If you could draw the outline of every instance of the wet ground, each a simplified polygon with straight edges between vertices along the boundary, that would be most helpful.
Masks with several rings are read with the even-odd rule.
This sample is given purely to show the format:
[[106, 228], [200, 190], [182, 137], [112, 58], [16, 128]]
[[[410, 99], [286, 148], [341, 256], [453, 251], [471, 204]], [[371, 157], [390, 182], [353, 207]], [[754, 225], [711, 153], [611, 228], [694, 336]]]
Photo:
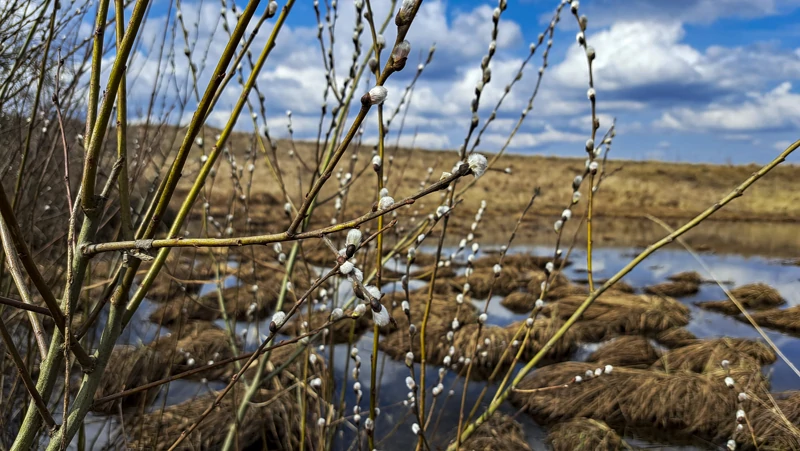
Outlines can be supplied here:
[[[763, 282], [777, 289], [786, 300], [788, 307], [800, 304], [800, 267], [783, 265], [784, 260], [750, 256], [704, 254], [699, 257], [712, 270], [710, 275], [689, 252], [668, 249], [655, 253], [622, 279], [638, 289], [646, 286], [665, 281], [668, 276], [683, 271], [697, 271], [705, 278], [741, 285], [756, 282]], [[404, 384], [409, 371], [402, 362], [395, 361], [380, 353], [379, 358], [379, 399], [380, 413], [376, 426], [378, 441], [377, 450], [407, 450], [413, 448], [416, 438], [411, 430], [412, 418], [406, 405], [408, 390]], [[723, 291], [717, 284], [703, 284], [696, 295], [679, 299], [691, 309], [692, 318], [687, 328], [700, 338], [713, 337], [745, 337], [757, 339], [759, 335], [751, 326], [724, 315], [696, 308], [692, 302], [725, 299]], [[457, 426], [463, 380], [449, 371], [444, 377], [444, 392], [436, 399], [428, 435], [433, 438], [431, 446], [445, 445]], [[156, 305], [146, 301], [120, 339], [120, 343], [132, 344], [147, 343], [170, 330], [152, 323], [147, 318]], [[222, 382], [204, 383], [178, 380], [169, 385], [169, 391], [163, 390], [151, 408], [174, 404], [225, 386]], [[636, 255], [636, 250], [628, 248], [595, 249], [593, 260], [595, 279], [604, 279], [612, 276]], [[352, 388], [348, 345], [337, 345], [334, 350], [333, 371], [337, 381], [337, 400], [343, 387], [350, 416], [356, 400]], [[800, 380], [781, 359], [764, 370], [770, 375], [773, 391], [800, 389]], [[255, 350], [267, 329], [269, 318], [257, 323], [236, 323], [235, 327], [240, 337], [247, 330], [246, 351]], [[772, 340], [791, 361], [800, 363], [800, 338], [766, 330]], [[93, 437], [99, 433], [97, 447], [106, 442], [115, 420], [89, 414], [87, 418], [87, 437]], [[493, 297], [489, 307], [489, 323], [503, 326], [528, 317], [510, 312], [500, 305], [501, 297]], [[528, 441], [534, 450], [545, 449], [546, 430], [521, 414], [515, 417], [524, 427]], [[575, 250], [570, 259], [575, 263], [564, 270], [571, 280], [586, 279], [585, 250]], [[338, 431], [336, 450], [349, 450], [356, 435], [353, 426], [349, 423]], [[373, 336], [368, 332], [355, 343], [365, 364], [369, 359]], [[366, 412], [369, 404], [369, 369], [366, 365], [359, 380], [365, 395], [360, 407]], [[468, 410], [475, 402], [485, 383], [472, 381], [469, 385], [466, 404]], [[552, 248], [516, 246], [514, 251], [548, 255]], [[597, 343], [581, 347], [574, 359], [579, 360], [598, 347]], [[428, 365], [427, 381], [437, 381], [439, 377], [437, 367]], [[349, 284], [341, 284], [340, 299], [349, 298]], [[398, 283], [389, 283], [382, 288], [385, 293], [399, 288]], [[512, 415], [516, 414], [515, 409], [508, 402], [501, 410]], [[234, 286], [238, 280], [230, 275], [224, 282], [224, 286]], [[647, 445], [656, 449], [687, 449], [653, 444]], [[212, 283], [202, 289], [201, 294], [216, 289]], [[474, 301], [475, 305], [482, 309], [485, 301]], [[491, 246], [483, 246], [482, 252], [493, 250]], [[223, 320], [218, 320], [217, 325], [225, 327]], [[329, 349], [321, 353], [327, 357]]]

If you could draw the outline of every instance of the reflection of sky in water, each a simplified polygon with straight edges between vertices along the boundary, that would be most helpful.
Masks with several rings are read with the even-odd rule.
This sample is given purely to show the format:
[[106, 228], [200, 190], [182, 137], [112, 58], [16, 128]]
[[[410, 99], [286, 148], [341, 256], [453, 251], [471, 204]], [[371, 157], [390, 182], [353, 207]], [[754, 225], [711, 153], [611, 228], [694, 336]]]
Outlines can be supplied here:
[[[377, 447], [383, 450], [411, 450], [417, 441], [409, 426], [416, 421], [408, 415], [409, 409], [401, 403], [408, 397], [405, 379], [409, 374], [403, 362], [394, 361], [380, 352], [379, 357], [381, 414], [377, 420], [378, 440], [400, 423], [404, 423], [389, 439]], [[782, 266], [778, 262], [763, 258], [702, 254], [701, 257], [720, 281], [734, 281], [736, 286], [756, 282], [764, 282], [779, 290], [790, 306], [800, 305], [800, 267]], [[705, 311], [694, 306], [692, 302], [725, 299], [723, 291], [716, 284], [703, 284], [698, 294], [680, 300], [691, 308], [692, 318], [687, 328], [699, 337], [745, 337], [759, 339], [757, 332], [750, 326], [721, 314]], [[705, 277], [711, 278], [690, 254], [677, 250], [662, 250], [654, 254], [622, 279], [637, 288], [665, 281], [668, 276], [683, 271], [697, 271]], [[433, 447], [447, 445], [443, 441], [452, 436], [458, 421], [458, 406], [464, 381], [448, 371], [444, 379], [444, 393], [438, 397], [434, 419], [438, 420], [438, 442], [432, 443]], [[159, 305], [145, 300], [120, 339], [121, 344], [146, 343], [170, 331], [148, 321], [148, 316]], [[170, 384], [169, 394], [162, 390], [153, 406], [159, 407], [165, 399], [168, 406], [222, 388], [225, 383], [213, 382], [207, 385], [192, 381], [177, 381]], [[597, 249], [593, 256], [595, 279], [607, 279], [627, 264], [636, 253], [630, 249]], [[269, 316], [257, 322], [231, 322], [239, 338], [247, 331], [247, 339], [244, 351], [254, 351], [268, 330]], [[364, 396], [360, 407], [366, 412], [369, 404], [369, 365], [372, 337], [369, 331], [356, 342], [362, 361], [361, 383]], [[766, 369], [771, 375], [773, 392], [800, 388], [800, 381], [782, 361]], [[514, 314], [500, 305], [502, 297], [494, 296], [488, 306], [489, 324], [502, 325], [525, 319], [526, 315]], [[772, 331], [767, 331], [770, 337], [792, 362], [800, 363], [800, 339]], [[333, 365], [337, 388], [335, 399], [339, 399], [349, 353], [346, 345], [336, 345]], [[546, 432], [523, 414], [515, 418], [524, 425], [528, 440], [535, 449], [542, 449]], [[585, 250], [575, 249], [571, 255], [572, 265], [564, 271], [573, 280], [586, 278]], [[347, 383], [344, 392], [347, 403], [346, 414], [351, 417], [355, 400], [350, 372], [354, 366], [351, 360], [346, 373]], [[335, 449], [346, 450], [352, 443], [355, 428], [347, 426], [337, 441]], [[485, 384], [472, 381], [469, 385], [466, 405], [471, 408]], [[427, 371], [429, 407], [432, 388], [438, 380], [438, 367], [429, 366]], [[351, 284], [342, 280], [338, 288], [340, 304], [352, 296]], [[542, 255], [552, 254], [552, 248], [514, 246], [514, 252], [527, 251]], [[584, 359], [597, 348], [598, 344], [583, 344], [574, 359]], [[401, 272], [405, 270], [405, 258], [387, 263], [388, 268]], [[91, 416], [92, 430], [104, 429], [103, 417]], [[382, 287], [384, 293], [402, 289], [399, 283], [391, 282]], [[426, 281], [413, 280], [408, 284], [411, 291], [425, 286]], [[235, 286], [236, 278], [231, 276], [224, 280], [223, 287]], [[213, 292], [215, 285], [209, 284], [201, 288], [201, 295]], [[481, 248], [478, 258], [491, 250], [498, 250], [499, 246]], [[508, 403], [501, 409], [512, 416], [516, 411]], [[473, 304], [482, 311], [486, 300], [473, 300]], [[468, 248], [456, 259], [462, 263], [470, 252]], [[450, 255], [456, 248], [445, 248], [442, 255]], [[219, 327], [226, 328], [224, 321], [220, 319], [214, 322]], [[448, 390], [454, 390], [455, 394], [446, 401]], [[495, 390], [489, 389], [488, 396], [492, 396]], [[327, 358], [328, 349], [321, 353]], [[460, 275], [464, 268], [456, 268]], [[423, 248], [426, 253], [435, 250]], [[278, 341], [289, 337], [280, 336]]]

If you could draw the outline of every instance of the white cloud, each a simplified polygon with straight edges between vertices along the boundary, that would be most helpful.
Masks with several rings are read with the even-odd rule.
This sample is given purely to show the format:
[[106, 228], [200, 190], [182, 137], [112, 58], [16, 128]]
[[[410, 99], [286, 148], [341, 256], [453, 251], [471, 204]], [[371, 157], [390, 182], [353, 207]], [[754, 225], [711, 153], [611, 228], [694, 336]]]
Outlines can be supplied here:
[[765, 93], [750, 93], [748, 99], [741, 103], [714, 103], [699, 109], [679, 108], [663, 114], [661, 118], [655, 122], [656, 126], [669, 129], [685, 131], [717, 131], [738, 132], [742, 133], [763, 130], [777, 130], [792, 127], [796, 128], [800, 126], [800, 94], [792, 91], [792, 83], [784, 82], [774, 89]]
[[[538, 148], [555, 143], [570, 143], [585, 142], [587, 135], [562, 131], [556, 129], [550, 125], [546, 125], [542, 131], [535, 133], [531, 132], [517, 133], [508, 147], [514, 149], [525, 148]], [[499, 150], [507, 141], [508, 135], [493, 133], [484, 136], [483, 140], [485, 149], [494, 146]]]

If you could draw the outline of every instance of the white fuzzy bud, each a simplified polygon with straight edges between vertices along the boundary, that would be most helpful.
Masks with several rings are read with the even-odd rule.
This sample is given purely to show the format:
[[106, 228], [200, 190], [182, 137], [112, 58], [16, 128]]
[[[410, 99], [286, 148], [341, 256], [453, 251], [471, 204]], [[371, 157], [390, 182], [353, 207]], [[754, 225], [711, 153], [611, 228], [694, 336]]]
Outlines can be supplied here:
[[360, 245], [362, 237], [362, 232], [358, 229], [349, 229], [346, 239], [346, 245], [352, 245], [356, 247]]
[[416, 423], [414, 423], [411, 428], [413, 433], [416, 435], [419, 435], [420, 433], [420, 426]]
[[351, 273], [354, 269], [354, 265], [350, 262], [349, 261], [345, 261], [345, 262], [341, 264], [339, 269], [341, 273], [346, 275]]
[[378, 203], [378, 209], [380, 210], [384, 210], [390, 208], [393, 204], [394, 206], [394, 200], [393, 198], [388, 196], [383, 196], [385, 197], [381, 197]]
[[377, 313], [372, 309], [373, 315], [373, 320], [379, 327], [383, 327], [389, 324], [390, 320], [390, 316], [387, 309], [381, 305], [380, 309]]
[[494, 274], [500, 274], [501, 270], [502, 272], [502, 267], [500, 264], [496, 264], [493, 266], [493, 270]]
[[724, 381], [727, 387], [732, 388], [734, 387], [735, 383], [734, 379], [731, 377], [729, 376], [725, 378]]
[[369, 100], [372, 105], [377, 105], [382, 103], [386, 100], [388, 93], [387, 89], [383, 86], [376, 86], [369, 90]]
[[413, 378], [409, 376], [407, 376], [405, 381], [408, 388], [408, 389], [413, 391], [416, 387], [416, 384]]
[[605, 365], [604, 369], [604, 373], [607, 374], [611, 374], [613, 370], [613, 366], [611, 365]]
[[467, 162], [475, 178], [482, 176], [485, 172], [487, 168], [488, 164], [487, 159], [483, 155], [474, 153], [475, 154], [470, 155]]
[[366, 311], [366, 305], [364, 304], [359, 304], [355, 307], [354, 312], [354, 316], [359, 317], [363, 315]]
[[481, 313], [479, 316], [478, 320], [480, 324], [485, 324], [488, 318], [488, 315], [485, 313]]
[[336, 308], [331, 312], [330, 318], [333, 322], [343, 317], [343, 310], [340, 308]]

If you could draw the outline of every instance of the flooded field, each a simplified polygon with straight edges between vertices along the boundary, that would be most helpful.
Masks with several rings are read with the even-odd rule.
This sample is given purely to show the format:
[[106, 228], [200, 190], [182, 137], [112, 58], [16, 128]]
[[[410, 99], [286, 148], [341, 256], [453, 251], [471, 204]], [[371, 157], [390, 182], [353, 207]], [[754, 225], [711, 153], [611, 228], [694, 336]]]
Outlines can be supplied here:
[[[696, 271], [703, 277], [694, 293], [675, 297], [688, 311], [688, 324], [683, 328], [698, 339], [725, 338], [744, 338], [763, 341], [753, 327], [737, 315], [730, 315], [698, 307], [697, 303], [726, 300], [725, 292], [711, 277], [730, 289], [754, 283], [763, 283], [777, 290], [784, 302], [778, 308], [784, 309], [800, 305], [800, 266], [787, 265], [785, 259], [729, 254], [703, 254], [699, 256], [711, 271], [710, 275], [689, 252], [669, 248], [656, 253], [621, 280], [641, 294], [645, 288], [668, 281], [675, 274]], [[415, 422], [405, 380], [410, 371], [403, 362], [381, 351], [378, 357], [379, 416], [376, 421], [376, 448], [383, 450], [408, 450], [415, 446], [417, 439], [410, 426]], [[363, 411], [368, 408], [368, 396], [358, 400], [352, 386], [353, 350], [348, 343], [328, 347], [314, 343], [315, 350], [333, 370], [335, 387], [333, 399], [344, 399], [344, 419], [340, 420], [336, 429], [335, 450], [358, 449], [356, 439], [359, 426], [353, 421], [355, 405]], [[451, 368], [445, 369], [440, 362], [428, 362], [426, 377], [435, 385], [441, 382], [442, 392], [435, 399], [429, 395], [427, 406], [432, 406], [429, 429], [430, 444], [432, 448], [445, 447], [457, 427], [464, 378]], [[144, 409], [149, 412], [212, 395], [225, 386], [224, 378], [180, 380], [163, 386]], [[150, 343], [157, 337], [166, 337], [177, 331], [150, 321], [162, 303], [147, 300], [121, 338], [121, 343], [133, 345]], [[211, 327], [235, 330], [235, 335], [242, 338], [242, 352], [253, 352], [266, 336], [270, 320], [269, 316], [256, 321], [214, 319]], [[538, 424], [517, 405], [506, 401], [499, 410], [522, 424], [525, 441], [534, 449], [547, 449], [547, 435], [552, 425]], [[637, 252], [631, 248], [601, 248], [594, 251], [594, 279], [601, 281], [613, 275], [630, 261]], [[117, 418], [96, 413], [87, 418], [87, 436], [99, 435], [96, 446], [120, 447], [120, 428]], [[768, 380], [771, 392], [781, 392], [800, 389], [800, 377], [780, 358], [763, 366], [762, 372]], [[528, 318], [529, 313], [515, 313], [500, 304], [506, 296], [496, 295], [489, 300], [487, 326], [507, 327]], [[627, 443], [654, 449], [712, 449], [725, 444], [700, 439], [688, 444], [668, 443], [648, 437], [642, 440], [635, 434], [626, 434]], [[598, 340], [579, 340], [569, 353], [559, 357], [557, 361], [584, 361], [605, 344], [617, 340], [606, 336]], [[800, 338], [767, 328], [765, 332], [791, 362], [800, 362]], [[564, 275], [576, 286], [586, 282], [585, 250], [577, 249], [570, 256], [571, 264], [564, 269]], [[365, 362], [369, 360], [373, 340], [372, 329], [368, 328], [353, 344]], [[477, 402], [487, 383], [481, 380], [471, 380], [466, 393], [467, 410]], [[332, 299], [340, 305], [352, 296], [351, 284], [341, 283]], [[221, 289], [248, 288], [232, 274], [221, 279]], [[670, 350], [648, 333], [644, 337], [659, 357]], [[537, 246], [516, 246], [514, 252], [546, 255], [549, 248]], [[363, 368], [358, 381], [363, 392], [368, 394], [370, 387], [368, 368]], [[200, 288], [196, 296], [214, 295], [218, 284], [208, 283]], [[453, 280], [464, 273], [462, 256], [453, 261]], [[390, 293], [401, 289], [401, 283], [395, 280], [384, 284], [381, 292]], [[482, 399], [480, 413], [489, 403], [497, 385], [496, 381], [489, 386], [489, 396]], [[387, 263], [385, 268], [402, 273], [405, 269], [401, 261]], [[495, 254], [499, 246], [481, 247], [478, 257]], [[409, 291], [427, 287], [425, 280], [411, 280]], [[165, 441], [171, 442], [176, 429], [166, 429], [161, 432]], [[319, 302], [313, 308], [328, 311], [334, 307], [330, 302]], [[482, 312], [486, 301], [473, 299], [471, 303]], [[450, 247], [442, 253], [448, 255], [458, 250]], [[291, 338], [282, 334], [277, 341]], [[436, 318], [448, 323], [452, 318]], [[435, 251], [421, 248], [420, 253]], [[414, 265], [412, 271], [423, 267]]]

